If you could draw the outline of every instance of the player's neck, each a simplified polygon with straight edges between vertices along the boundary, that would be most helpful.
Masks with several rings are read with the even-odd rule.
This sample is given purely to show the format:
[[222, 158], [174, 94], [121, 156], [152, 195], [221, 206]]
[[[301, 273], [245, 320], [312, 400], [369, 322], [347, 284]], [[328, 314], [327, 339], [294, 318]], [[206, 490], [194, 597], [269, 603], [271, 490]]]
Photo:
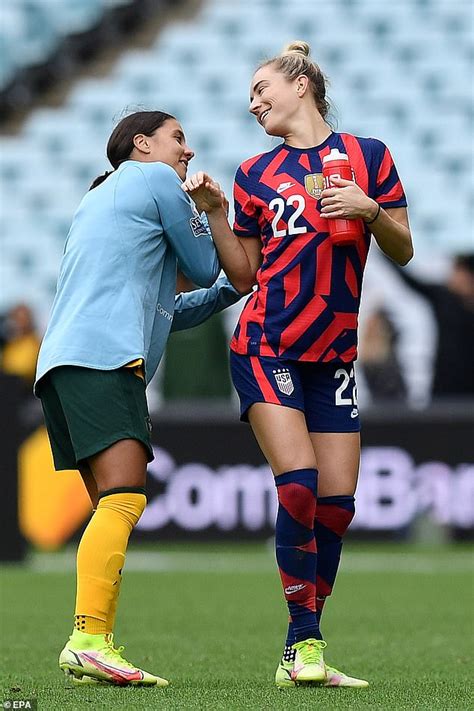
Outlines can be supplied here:
[[292, 147], [305, 149], [318, 146], [324, 142], [331, 134], [332, 130], [319, 114], [312, 111], [310, 115], [303, 114], [292, 122], [291, 130], [284, 136], [285, 143]]

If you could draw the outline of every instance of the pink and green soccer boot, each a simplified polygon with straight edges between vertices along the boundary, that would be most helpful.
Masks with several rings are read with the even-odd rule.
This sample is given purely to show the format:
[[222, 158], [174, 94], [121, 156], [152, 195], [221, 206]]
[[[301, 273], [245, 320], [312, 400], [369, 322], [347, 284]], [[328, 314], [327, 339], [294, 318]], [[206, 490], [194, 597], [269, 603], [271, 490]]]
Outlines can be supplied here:
[[150, 686], [165, 687], [170, 683], [162, 678], [151, 674], [134, 666], [121, 656], [124, 647], [114, 648], [112, 635], [93, 635], [74, 630], [59, 657], [59, 666], [64, 672], [67, 678], [73, 682], [86, 684], [105, 683], [120, 686]]
[[[352, 677], [326, 664], [325, 666], [326, 672], [326, 679], [322, 682], [308, 682], [300, 684], [305, 685], [313, 684], [322, 687], [359, 688], [367, 688], [370, 684], [365, 680]], [[275, 683], [277, 687], [281, 689], [290, 688], [295, 688], [298, 683], [292, 680], [293, 662], [286, 661], [282, 658], [276, 671], [275, 678]]]

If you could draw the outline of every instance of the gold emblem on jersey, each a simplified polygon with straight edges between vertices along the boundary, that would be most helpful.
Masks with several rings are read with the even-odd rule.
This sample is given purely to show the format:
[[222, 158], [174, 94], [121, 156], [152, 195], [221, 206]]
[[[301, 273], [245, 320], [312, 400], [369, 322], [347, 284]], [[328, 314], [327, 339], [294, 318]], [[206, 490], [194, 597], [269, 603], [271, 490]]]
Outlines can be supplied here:
[[323, 173], [317, 173], [315, 174], [309, 174], [305, 175], [304, 183], [306, 191], [309, 195], [317, 200], [321, 199], [321, 193], [324, 188]]

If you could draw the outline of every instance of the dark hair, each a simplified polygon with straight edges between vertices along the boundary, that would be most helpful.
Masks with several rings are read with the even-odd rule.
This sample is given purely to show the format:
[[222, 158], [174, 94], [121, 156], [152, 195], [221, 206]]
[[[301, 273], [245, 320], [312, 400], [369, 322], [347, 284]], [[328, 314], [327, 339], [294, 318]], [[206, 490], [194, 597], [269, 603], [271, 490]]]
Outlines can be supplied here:
[[[129, 159], [134, 147], [133, 139], [138, 134], [143, 134], [147, 136], [151, 136], [158, 129], [169, 119], [174, 119], [174, 116], [161, 111], [139, 111], [131, 114], [123, 118], [114, 129], [108, 141], [106, 150], [108, 158], [115, 171], [120, 164]], [[97, 177], [91, 184], [90, 189], [91, 190], [101, 184], [113, 171], [107, 171], [102, 175]]]
[[457, 268], [461, 268], [469, 272], [474, 275], [474, 253], [466, 253], [462, 254], [457, 254], [454, 259], [454, 264]]

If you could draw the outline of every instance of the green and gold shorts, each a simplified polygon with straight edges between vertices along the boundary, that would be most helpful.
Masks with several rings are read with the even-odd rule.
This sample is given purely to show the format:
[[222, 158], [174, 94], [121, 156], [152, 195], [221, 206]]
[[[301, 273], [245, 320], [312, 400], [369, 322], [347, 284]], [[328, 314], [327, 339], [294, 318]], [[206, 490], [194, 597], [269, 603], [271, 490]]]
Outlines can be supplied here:
[[110, 371], [73, 366], [60, 366], [47, 373], [41, 380], [38, 387], [38, 394], [41, 400], [56, 470], [77, 469], [80, 462], [96, 454], [122, 439], [135, 439], [143, 443], [147, 451], [148, 461], [152, 461], [154, 457], [150, 439], [151, 424], [146, 397], [144, 380], [131, 368], [125, 367]]

